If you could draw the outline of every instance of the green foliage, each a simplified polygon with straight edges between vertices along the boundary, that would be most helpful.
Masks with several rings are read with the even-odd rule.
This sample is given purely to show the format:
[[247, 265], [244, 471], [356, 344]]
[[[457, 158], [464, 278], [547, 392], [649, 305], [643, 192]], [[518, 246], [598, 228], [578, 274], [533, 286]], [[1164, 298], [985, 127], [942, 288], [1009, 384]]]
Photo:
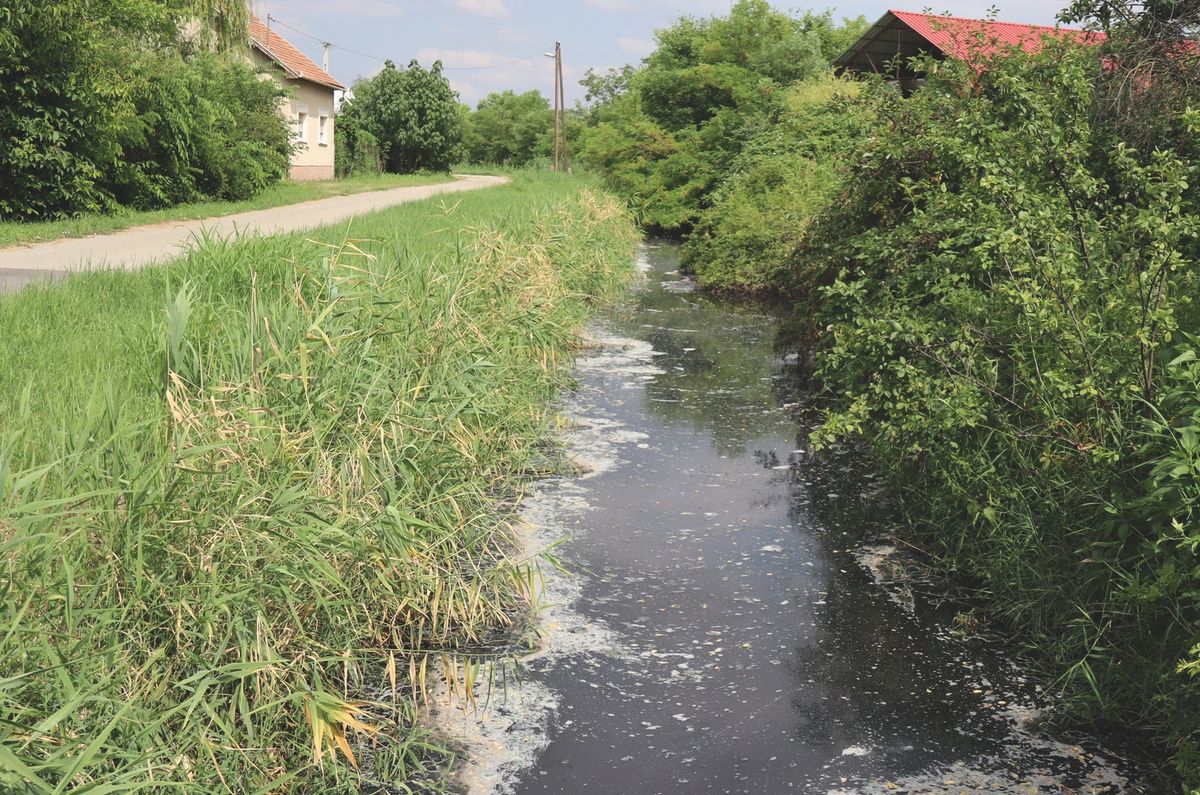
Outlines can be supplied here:
[[81, 0], [46, 3], [39, 0], [6, 0], [0, 7], [0, 183], [4, 186], [0, 201], [0, 218], [44, 218], [68, 213], [99, 210], [107, 204], [107, 197], [97, 184], [102, 175], [101, 164], [108, 162], [116, 152], [110, 131], [114, 121], [112, 77], [104, 68], [104, 44], [98, 26], [86, 15], [87, 3]]
[[683, 17], [671, 27], [657, 33], [658, 48], [638, 70], [611, 71], [605, 75], [590, 73], [584, 82], [593, 105], [578, 150], [580, 160], [603, 174], [617, 191], [629, 201], [645, 225], [660, 231], [679, 233], [689, 231], [748, 140], [776, 120], [784, 110], [784, 88], [794, 82], [815, 77], [827, 69], [829, 51], [841, 35], [827, 14], [794, 16], [774, 11], [765, 0], [739, 0], [725, 17], [701, 18]]
[[1030, 637], [1080, 713], [1098, 720], [1150, 722], [1184, 748], [1200, 730], [1196, 683], [1176, 670], [1200, 642], [1195, 610], [1200, 584], [1190, 533], [1191, 488], [1187, 466], [1194, 442], [1194, 372], [1170, 348], [1195, 317], [1193, 302], [1200, 280], [1193, 256], [1200, 220], [1190, 194], [1195, 166], [1170, 150], [1138, 151], [1123, 142], [1098, 105], [1102, 67], [1093, 50], [1053, 47], [1039, 57], [1001, 55], [981, 74], [958, 62], [924, 63], [930, 83], [907, 100], [882, 83], [872, 84], [873, 126], [845, 156], [853, 168], [804, 247], [799, 277], [812, 288], [826, 285], [815, 325], [825, 330], [819, 368], [835, 404], [817, 440], [863, 437], [893, 480], [922, 544], [979, 581], [999, 612]]
[[797, 292], [792, 253], [804, 238], [812, 220], [821, 214], [841, 183], [846, 152], [863, 133], [870, 116], [867, 104], [856, 100], [859, 84], [827, 76], [794, 84], [785, 90], [778, 119], [757, 131], [734, 160], [728, 174], [715, 191], [684, 246], [684, 264], [696, 274], [701, 288], [752, 293], [793, 294]]
[[451, 661], [464, 679], [479, 672], [469, 651], [527, 604], [533, 565], [511, 549], [509, 495], [523, 487], [518, 473], [532, 471], [553, 426], [552, 401], [591, 306], [616, 292], [630, 274], [636, 229], [619, 203], [578, 182], [546, 176], [456, 198], [451, 208], [433, 200], [357, 218], [352, 233], [371, 242], [347, 242], [345, 226], [297, 235], [208, 244], [176, 263], [135, 272], [101, 271], [0, 298], [0, 504], [0, 790], [7, 792], [410, 792], [434, 740], [413, 724], [423, 682]]
[[475, 163], [519, 167], [529, 164], [533, 159], [550, 156], [552, 150], [554, 115], [549, 102], [537, 91], [530, 91], [519, 95], [511, 91], [490, 94], [479, 102], [475, 110], [467, 117], [463, 140], [466, 160]]
[[375, 175], [384, 173], [384, 153], [379, 141], [373, 134], [364, 127], [364, 122], [360, 108], [350, 101], [343, 101], [337, 112], [334, 128], [335, 142], [335, 171], [338, 177], [345, 177], [361, 175]]
[[143, 52], [131, 62], [123, 89], [124, 103], [117, 139], [121, 151], [104, 186], [120, 204], [141, 210], [164, 207], [208, 197], [243, 201], [286, 175], [290, 151], [290, 131], [278, 108], [283, 92], [274, 81], [263, 80], [244, 64], [221, 55], [202, 53], [188, 60], [169, 52]]
[[387, 171], [395, 173], [411, 173], [422, 170], [447, 171], [460, 159], [463, 129], [457, 97], [443, 74], [440, 60], [427, 71], [414, 60], [402, 72], [389, 60], [379, 73], [354, 85], [354, 99], [343, 104], [343, 113], [355, 116], [358, 128], [369, 132], [378, 142]]
[[[41, 219], [112, 209], [117, 203], [144, 210], [204, 198], [243, 199], [259, 191], [285, 174], [291, 139], [278, 113], [279, 90], [258, 78], [239, 53], [220, 55], [196, 45], [183, 34], [195, 4], [130, 0], [32, 2], [11, 0], [0, 11], [0, 112], [0, 179], [7, 187], [0, 201], [0, 218]], [[245, 3], [224, 3], [201, 3], [207, 20], [218, 27], [246, 17]], [[218, 29], [215, 40], [234, 46]]]

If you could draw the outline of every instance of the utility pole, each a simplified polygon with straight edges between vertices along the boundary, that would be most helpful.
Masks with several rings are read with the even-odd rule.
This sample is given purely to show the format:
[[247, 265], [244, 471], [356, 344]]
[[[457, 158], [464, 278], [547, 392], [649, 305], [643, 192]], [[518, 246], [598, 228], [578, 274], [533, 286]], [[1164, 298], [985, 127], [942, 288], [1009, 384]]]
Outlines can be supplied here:
[[329, 51], [331, 44], [328, 42], [322, 42], [323, 51], [322, 56], [322, 68], [327, 74], [329, 70]]
[[556, 42], [554, 51], [555, 67], [554, 102], [554, 134], [553, 171], [558, 172], [560, 168], [561, 104], [560, 82], [561, 72], [561, 43]]
[[562, 117], [561, 126], [563, 157], [566, 173], [571, 174], [569, 146], [563, 77], [561, 46], [556, 43], [557, 82], [559, 99], [559, 106]]
[[561, 44], [557, 41], [553, 53], [545, 53], [546, 57], [552, 57], [555, 61], [554, 100], [554, 146], [552, 170], [557, 173], [564, 166], [567, 173], [571, 174], [569, 148], [567, 137], [565, 101], [565, 93], [563, 83], [563, 76]]

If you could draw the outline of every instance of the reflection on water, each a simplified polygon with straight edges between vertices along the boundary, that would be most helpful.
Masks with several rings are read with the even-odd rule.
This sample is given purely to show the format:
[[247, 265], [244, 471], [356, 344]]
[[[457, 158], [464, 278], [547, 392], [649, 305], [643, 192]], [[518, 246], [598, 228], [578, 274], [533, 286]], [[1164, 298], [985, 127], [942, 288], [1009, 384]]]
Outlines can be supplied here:
[[[944, 630], [944, 613], [912, 593], [901, 558], [892, 558], [879, 540], [892, 518], [882, 488], [851, 450], [812, 457], [796, 420], [794, 385], [772, 347], [778, 319], [751, 308], [733, 307], [694, 293], [676, 272], [677, 251], [662, 245], [646, 250], [647, 284], [595, 327], [597, 349], [580, 361], [579, 387], [564, 408], [578, 425], [572, 447], [591, 475], [542, 483], [530, 500], [529, 514], [548, 543], [563, 534], [570, 540], [556, 552], [580, 573], [571, 580], [551, 578], [546, 624], [548, 653], [529, 664], [537, 719], [547, 723], [541, 744], [525, 738], [536, 760], [501, 787], [524, 793], [1011, 792], [1130, 792], [1131, 769], [1087, 739], [1061, 743], [1035, 729], [1041, 698], [1037, 686], [982, 642], [965, 642]], [[514, 734], [522, 720], [519, 705], [501, 708]]]

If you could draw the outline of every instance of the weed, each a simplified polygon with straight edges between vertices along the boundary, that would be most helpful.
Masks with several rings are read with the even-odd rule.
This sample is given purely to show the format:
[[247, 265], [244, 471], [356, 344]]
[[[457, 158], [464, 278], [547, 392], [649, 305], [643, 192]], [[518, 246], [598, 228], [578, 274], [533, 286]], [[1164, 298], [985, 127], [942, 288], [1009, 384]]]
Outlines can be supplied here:
[[450, 207], [429, 201], [376, 213], [335, 231], [207, 245], [177, 263], [133, 273], [95, 272], [0, 299], [0, 789], [39, 792], [136, 790], [173, 792], [356, 791], [368, 774], [376, 786], [400, 786], [409, 771], [421, 772], [430, 741], [414, 724], [415, 704], [431, 667], [441, 666], [464, 693], [480, 669], [457, 656], [511, 621], [527, 598], [532, 563], [515, 557], [501, 494], [512, 493], [548, 436], [548, 401], [562, 384], [588, 308], [618, 290], [630, 268], [635, 232], [626, 213], [576, 180], [525, 176], [506, 188], [468, 195]]

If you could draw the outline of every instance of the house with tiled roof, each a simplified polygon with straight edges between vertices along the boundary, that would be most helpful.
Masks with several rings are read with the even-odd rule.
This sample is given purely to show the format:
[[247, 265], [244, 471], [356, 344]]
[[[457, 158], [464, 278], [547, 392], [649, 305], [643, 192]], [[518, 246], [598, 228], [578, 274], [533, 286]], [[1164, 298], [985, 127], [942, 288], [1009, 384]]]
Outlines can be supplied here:
[[257, 17], [252, 17], [250, 27], [251, 54], [256, 65], [275, 67], [269, 71], [289, 89], [289, 96], [282, 101], [281, 110], [292, 121], [295, 144], [289, 177], [294, 180], [330, 179], [334, 177], [335, 150], [334, 129], [335, 91], [345, 91], [345, 86]]
[[1012, 47], [1031, 53], [1038, 52], [1047, 40], [1069, 40], [1087, 44], [1101, 44], [1104, 40], [1104, 34], [1062, 27], [1012, 23], [989, 19], [973, 19], [897, 10], [889, 10], [833, 62], [833, 66], [840, 72], [883, 74], [908, 88], [920, 81], [920, 76], [913, 71], [909, 60], [918, 55], [929, 55], [939, 59], [950, 58], [969, 61], [982, 60]]

